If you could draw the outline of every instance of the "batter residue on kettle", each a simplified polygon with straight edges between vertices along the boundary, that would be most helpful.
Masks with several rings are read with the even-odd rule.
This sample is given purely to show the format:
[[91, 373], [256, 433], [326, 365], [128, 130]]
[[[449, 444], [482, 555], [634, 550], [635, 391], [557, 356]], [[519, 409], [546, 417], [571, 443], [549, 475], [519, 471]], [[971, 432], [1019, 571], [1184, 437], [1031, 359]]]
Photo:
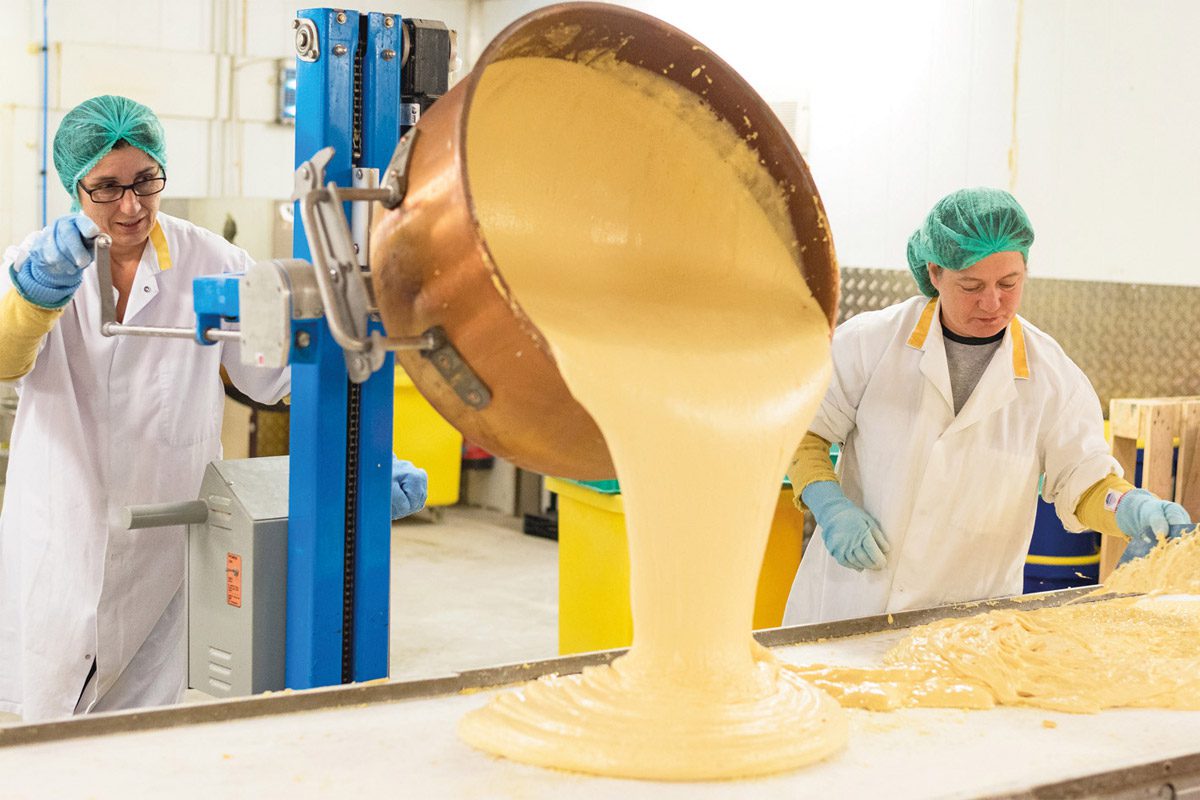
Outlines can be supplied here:
[[727, 778], [769, 773], [804, 765], [841, 748], [848, 733], [843, 712], [832, 699], [778, 664], [750, 637], [755, 590], [780, 479], [828, 384], [829, 325], [802, 278], [783, 195], [747, 144], [699, 98], [659, 75], [608, 59], [581, 64], [549, 59], [511, 59], [487, 67], [470, 110], [466, 153], [470, 191], [499, 274], [514, 300], [545, 335], [569, 388], [603, 430], [622, 485], [630, 550], [634, 642], [627, 656], [583, 674], [542, 679], [500, 696], [462, 720], [459, 732], [470, 745], [524, 762], [607, 775], [659, 779]]

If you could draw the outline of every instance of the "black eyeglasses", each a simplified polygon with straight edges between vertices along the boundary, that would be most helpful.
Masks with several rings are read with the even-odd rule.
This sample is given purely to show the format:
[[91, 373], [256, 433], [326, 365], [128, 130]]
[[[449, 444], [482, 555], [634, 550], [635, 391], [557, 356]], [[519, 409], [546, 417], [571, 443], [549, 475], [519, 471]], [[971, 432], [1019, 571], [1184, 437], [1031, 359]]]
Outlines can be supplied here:
[[163, 175], [156, 177], [139, 180], [127, 185], [113, 184], [105, 184], [92, 189], [87, 188], [80, 181], [78, 185], [95, 203], [109, 203], [121, 200], [127, 190], [132, 190], [135, 195], [141, 197], [154, 195], [163, 192], [167, 178]]

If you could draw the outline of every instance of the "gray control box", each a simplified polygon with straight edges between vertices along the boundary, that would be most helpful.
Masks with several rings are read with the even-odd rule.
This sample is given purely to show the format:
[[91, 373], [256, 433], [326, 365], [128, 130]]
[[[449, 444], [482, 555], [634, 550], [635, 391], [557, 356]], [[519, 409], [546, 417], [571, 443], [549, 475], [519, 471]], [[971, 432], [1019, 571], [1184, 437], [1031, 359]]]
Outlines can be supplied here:
[[288, 456], [211, 462], [206, 469], [199, 497], [208, 507], [207, 523], [190, 525], [188, 541], [189, 655], [189, 686], [216, 697], [241, 696], [285, 688], [285, 658], [288, 492]]

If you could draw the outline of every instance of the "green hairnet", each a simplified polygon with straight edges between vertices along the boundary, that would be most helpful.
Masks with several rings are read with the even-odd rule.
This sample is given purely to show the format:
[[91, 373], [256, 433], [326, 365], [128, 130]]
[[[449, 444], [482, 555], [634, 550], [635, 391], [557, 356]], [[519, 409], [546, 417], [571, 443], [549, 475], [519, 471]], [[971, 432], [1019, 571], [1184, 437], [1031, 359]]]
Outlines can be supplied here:
[[123, 140], [145, 152], [165, 170], [166, 160], [165, 136], [161, 124], [153, 112], [146, 106], [121, 96], [105, 95], [86, 100], [67, 113], [60, 124], [54, 139], [53, 153], [55, 166], [63, 186], [72, 198], [72, 212], [80, 209], [76, 184], [92, 170], [99, 161], [110, 152], [118, 141]]
[[907, 255], [910, 269], [922, 293], [930, 298], [938, 295], [928, 276], [927, 264], [932, 263], [946, 269], [957, 271], [963, 270], [990, 255], [1001, 252], [1019, 252], [1027, 263], [1029, 249], [1034, 239], [1034, 233], [1027, 215], [1013, 196], [1004, 190], [981, 187], [956, 191], [938, 201], [922, 225], [908, 240]]

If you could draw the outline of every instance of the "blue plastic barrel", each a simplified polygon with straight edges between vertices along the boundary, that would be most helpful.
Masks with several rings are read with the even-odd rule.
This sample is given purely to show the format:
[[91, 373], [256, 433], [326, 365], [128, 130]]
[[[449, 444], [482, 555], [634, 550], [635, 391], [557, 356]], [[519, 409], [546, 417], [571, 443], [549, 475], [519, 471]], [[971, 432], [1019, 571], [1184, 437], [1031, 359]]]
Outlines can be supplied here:
[[1065, 530], [1058, 518], [1053, 505], [1039, 497], [1032, 539], [1024, 572], [1024, 593], [1030, 593], [1097, 584], [1099, 572], [1100, 535], [1094, 532], [1072, 533]]

